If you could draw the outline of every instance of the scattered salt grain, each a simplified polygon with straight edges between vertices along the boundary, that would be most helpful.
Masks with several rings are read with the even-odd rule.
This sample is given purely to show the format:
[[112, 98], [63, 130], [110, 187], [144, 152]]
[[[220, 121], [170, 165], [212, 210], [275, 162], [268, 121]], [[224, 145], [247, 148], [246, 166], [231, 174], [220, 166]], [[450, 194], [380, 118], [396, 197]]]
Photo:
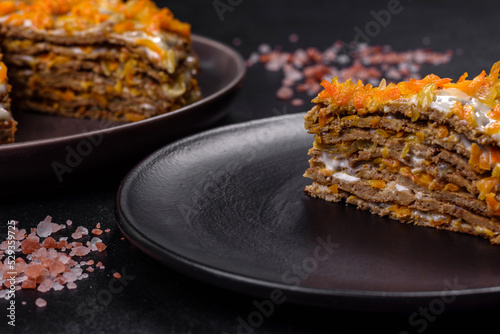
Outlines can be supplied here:
[[[69, 219], [65, 224], [57, 224], [52, 222], [52, 217], [47, 216], [44, 220], [38, 223], [36, 228], [29, 228], [29, 235], [25, 229], [14, 228], [14, 248], [15, 252], [23, 253], [16, 258], [14, 271], [18, 274], [13, 282], [4, 278], [6, 271], [6, 259], [2, 262], [5, 250], [10, 246], [12, 242], [0, 241], [0, 299], [8, 299], [8, 292], [13, 284], [13, 288], [17, 291], [24, 289], [36, 290], [37, 293], [45, 293], [51, 290], [59, 291], [65, 288], [72, 289], [77, 288], [76, 281], [87, 279], [95, 268], [90, 266], [94, 264], [93, 260], [76, 261], [71, 258], [85, 256], [93, 252], [101, 252], [107, 247], [100, 238], [94, 237], [90, 240], [82, 239], [82, 243], [75, 241], [68, 243], [68, 237], [61, 236], [57, 242], [51, 235], [73, 225]], [[80, 239], [89, 237], [89, 230], [83, 226], [79, 226], [71, 233]], [[99, 235], [103, 233], [98, 222], [92, 232]], [[46, 301], [39, 297], [36, 302], [37, 306], [42, 307], [46, 306]], [[105, 269], [100, 261], [97, 268]], [[110, 228], [104, 231], [109, 232]]]
[[[280, 46], [273, 47], [264, 43], [258, 46], [257, 51], [251, 53], [246, 62], [248, 67], [261, 63], [266, 70], [275, 72], [281, 71], [284, 76], [281, 82], [281, 86], [276, 93], [277, 98], [281, 100], [289, 100], [292, 105], [299, 107], [303, 105], [303, 101], [294, 98], [294, 90], [299, 94], [306, 94], [310, 96], [317, 95], [322, 89], [320, 84], [322, 80], [330, 81], [336, 76], [341, 83], [349, 79], [356, 83], [360, 79], [364, 84], [369, 83], [375, 86], [379, 84], [382, 78], [386, 78], [390, 82], [421, 78], [420, 72], [423, 64], [440, 65], [449, 62], [454, 52], [450, 50], [443, 52], [435, 52], [427, 48], [402, 51], [395, 51], [390, 46], [370, 45], [363, 43], [345, 43], [341, 41], [335, 41], [331, 46], [322, 51], [315, 47], [301, 48], [291, 51], [282, 51]], [[289, 34], [289, 42], [294, 43], [298, 41], [298, 34]], [[463, 50], [455, 50], [456, 55], [463, 54]]]
[[44, 307], [48, 304], [47, 303], [43, 298], [37, 298], [35, 302], [36, 306], [39, 307]]
[[290, 34], [288, 38], [289, 42], [294, 43], [298, 42], [299, 38], [299, 36], [297, 34], [293, 33], [291, 34]]
[[92, 230], [92, 234], [96, 235], [100, 235], [104, 232], [100, 229], [97, 228]]
[[50, 216], [48, 216], [44, 219], [46, 220], [41, 221], [37, 226], [36, 232], [39, 237], [48, 237], [51, 233], [52, 235], [53, 230]]
[[282, 87], [277, 90], [276, 95], [279, 99], [283, 100], [287, 100], [292, 98], [294, 93], [293, 94], [293, 90], [289, 87]]

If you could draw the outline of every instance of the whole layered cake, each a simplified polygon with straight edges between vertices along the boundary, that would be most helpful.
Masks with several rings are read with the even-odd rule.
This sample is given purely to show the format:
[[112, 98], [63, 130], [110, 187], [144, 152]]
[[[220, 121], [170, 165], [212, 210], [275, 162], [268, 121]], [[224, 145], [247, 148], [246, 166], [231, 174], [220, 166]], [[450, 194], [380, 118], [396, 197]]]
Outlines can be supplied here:
[[199, 70], [198, 61], [191, 49], [190, 25], [177, 20], [168, 8], [158, 8], [151, 0], [132, 0], [124, 2], [120, 0], [25, 0], [25, 1], [0, 1], [0, 22], [1, 46], [4, 61], [7, 66], [12, 90], [13, 110], [29, 110], [70, 117], [107, 119], [115, 121], [137, 121], [171, 111], [198, 100], [202, 97], [196, 80]]
[[378, 87], [360, 82], [339, 82], [335, 79], [321, 82], [324, 89], [313, 101], [316, 105], [305, 115], [305, 128], [316, 137], [310, 152], [310, 167], [304, 175], [314, 180], [305, 190], [309, 195], [334, 202], [343, 200], [364, 210], [404, 222], [446, 230], [466, 233], [483, 237], [496, 244], [500, 243], [500, 82], [498, 77], [500, 66], [499, 61], [491, 69], [489, 74], [484, 71], [473, 79], [467, 79], [467, 72], [455, 82], [448, 78], [442, 78], [431, 74], [422, 79], [388, 84], [383, 79]]

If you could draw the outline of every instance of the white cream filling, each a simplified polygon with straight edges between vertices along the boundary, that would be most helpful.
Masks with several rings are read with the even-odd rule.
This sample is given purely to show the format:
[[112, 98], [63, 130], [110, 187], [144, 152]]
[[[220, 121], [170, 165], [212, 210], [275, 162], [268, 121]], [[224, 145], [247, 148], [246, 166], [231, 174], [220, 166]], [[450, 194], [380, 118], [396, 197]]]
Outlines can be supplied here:
[[[456, 88], [449, 88], [438, 91], [434, 97], [434, 101], [430, 104], [430, 108], [435, 109], [443, 113], [448, 114], [456, 103], [459, 102], [463, 105], [471, 105], [474, 109], [473, 115], [477, 125], [478, 130], [483, 133], [485, 133], [486, 127], [496, 121], [487, 116], [491, 108], [481, 102], [477, 99], [468, 95]], [[470, 147], [467, 138], [460, 137], [460, 140], [466, 147]], [[490, 135], [494, 139], [500, 144], [500, 133]]]
[[344, 172], [338, 172], [332, 175], [334, 178], [348, 182], [357, 182], [361, 180], [357, 177], [355, 177]]
[[396, 190], [400, 192], [406, 191], [410, 190], [406, 187], [396, 183], [395, 186]]
[[327, 169], [334, 171], [340, 170], [342, 168], [348, 168], [349, 166], [348, 161], [345, 159], [335, 159], [332, 155], [328, 153], [322, 152], [321, 156], [317, 159], [324, 164]]
[[4, 108], [5, 107], [0, 106], [0, 121], [7, 121], [11, 119], [10, 113]]

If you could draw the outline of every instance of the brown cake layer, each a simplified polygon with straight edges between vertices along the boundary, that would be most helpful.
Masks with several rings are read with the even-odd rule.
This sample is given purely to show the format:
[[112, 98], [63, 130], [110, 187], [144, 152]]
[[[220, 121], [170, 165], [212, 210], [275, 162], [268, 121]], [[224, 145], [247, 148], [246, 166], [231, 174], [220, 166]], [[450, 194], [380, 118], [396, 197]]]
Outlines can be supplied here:
[[2, 3], [0, 7], [0, 44], [11, 79], [13, 105], [14, 109], [24, 109], [56, 115], [79, 118], [103, 118], [115, 121], [137, 121], [172, 111], [201, 99], [197, 78], [200, 69], [198, 60], [191, 48], [190, 26], [177, 20], [167, 8], [159, 8], [151, 0], [94, 0], [90, 1], [80, 0], [65, 1], [53, 0], [19, 0]]
[[500, 243], [500, 100], [497, 93], [499, 62], [493, 66], [489, 76], [483, 73], [472, 80], [466, 80], [464, 75], [455, 85], [450, 80], [431, 75], [423, 79], [388, 85], [383, 81], [378, 88], [358, 83], [331, 81], [322, 83], [325, 88], [313, 101], [317, 104], [305, 115], [305, 128], [316, 137], [310, 152], [310, 166], [304, 175], [313, 181], [305, 190], [309, 195], [334, 202], [342, 200], [378, 215], [385, 216], [409, 223], [471, 234], [489, 239], [493, 243]]

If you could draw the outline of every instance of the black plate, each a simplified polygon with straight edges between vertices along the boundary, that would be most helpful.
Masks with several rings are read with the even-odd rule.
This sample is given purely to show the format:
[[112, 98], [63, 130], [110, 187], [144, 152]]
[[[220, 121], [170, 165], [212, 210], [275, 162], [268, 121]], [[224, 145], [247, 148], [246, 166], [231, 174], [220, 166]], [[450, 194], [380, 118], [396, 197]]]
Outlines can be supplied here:
[[332, 203], [307, 197], [302, 190], [310, 181], [302, 176], [308, 165], [307, 151], [312, 145], [313, 138], [303, 128], [303, 115], [295, 114], [226, 127], [199, 134], [172, 144], [158, 151], [137, 166], [123, 181], [117, 198], [117, 217], [120, 228], [135, 245], [160, 261], [188, 275], [219, 286], [269, 299], [275, 289], [283, 293], [288, 301], [317, 306], [370, 311], [417, 311], [419, 307], [431, 307], [437, 310], [469, 309], [500, 304], [500, 246], [490, 245], [488, 241], [472, 236], [403, 224], [367, 213], [341, 203]]
[[219, 42], [193, 34], [193, 49], [199, 56], [201, 67], [199, 81], [204, 98], [200, 101], [175, 111], [149, 119], [133, 123], [113, 123], [105, 121], [75, 119], [25, 112], [15, 114], [19, 130], [16, 136], [16, 143], [0, 146], [0, 193], [8, 193], [69, 184], [85, 181], [89, 178], [102, 177], [110, 173], [126, 172], [144, 157], [173, 140], [207, 127], [222, 117], [226, 109], [222, 108], [232, 93], [241, 86], [246, 72], [245, 60], [233, 49]]

